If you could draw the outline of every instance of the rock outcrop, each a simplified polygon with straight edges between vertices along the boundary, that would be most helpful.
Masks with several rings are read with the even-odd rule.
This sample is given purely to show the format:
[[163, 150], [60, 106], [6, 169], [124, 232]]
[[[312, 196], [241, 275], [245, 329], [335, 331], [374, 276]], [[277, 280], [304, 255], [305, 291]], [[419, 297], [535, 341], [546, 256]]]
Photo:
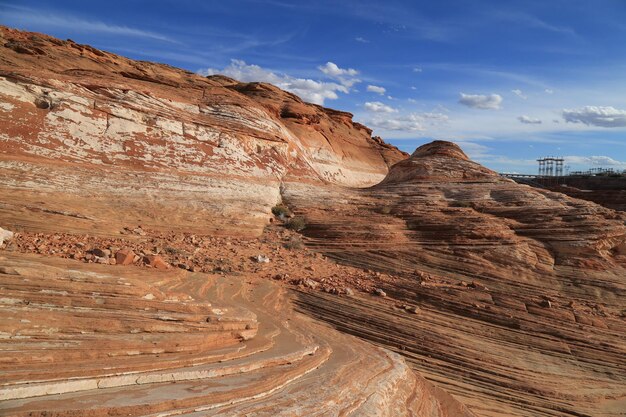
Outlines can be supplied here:
[[553, 191], [563, 193], [575, 198], [587, 200], [615, 210], [626, 212], [626, 176], [613, 176], [604, 175], [600, 176], [577, 176], [555, 177], [538, 178], [534, 180], [534, 183]]
[[471, 416], [467, 409], [448, 395], [414, 374], [400, 356], [337, 332], [291, 310], [290, 295], [269, 280], [243, 280], [177, 271], [150, 273], [138, 268], [111, 271], [110, 267], [29, 255], [8, 255], [1, 258], [0, 339], [0, 408], [2, 415], [21, 416], [205, 415], [308, 416], [350, 415], [369, 416]]
[[[16, 233], [0, 255], [0, 409], [4, 415], [210, 415], [617, 416], [626, 408], [626, 375], [622, 366], [626, 351], [626, 214], [550, 191], [519, 185], [470, 160], [456, 144], [438, 141], [419, 148], [410, 158], [353, 121], [350, 114], [305, 103], [297, 97], [265, 83], [243, 83], [221, 76], [205, 77], [164, 65], [134, 61], [84, 45], [2, 27], [0, 38], [0, 225]], [[287, 230], [289, 211], [297, 217], [303, 237]], [[286, 213], [270, 218], [270, 208], [282, 200]], [[375, 347], [346, 333], [387, 348]]]
[[[523, 416], [614, 415], [626, 406], [626, 375], [621, 367], [626, 350], [626, 322], [624, 317], [626, 294], [626, 215], [586, 201], [573, 199], [563, 194], [517, 184], [469, 160], [455, 144], [436, 142], [421, 147], [408, 159], [393, 165], [386, 179], [372, 188], [318, 187], [296, 183], [285, 183], [285, 201], [307, 220], [308, 246], [348, 265], [395, 275], [397, 279], [378, 285], [387, 295], [386, 302], [375, 296], [352, 307], [349, 301], [338, 302], [323, 294], [301, 296], [301, 308], [347, 332], [389, 347], [406, 356], [418, 371], [462, 400], [479, 416]], [[420, 309], [418, 315], [406, 314], [406, 307], [417, 304]]]
[[[148, 218], [144, 223], [155, 228], [165, 223], [186, 227], [193, 225], [211, 233], [258, 235], [267, 220], [270, 208], [280, 200], [280, 184], [286, 178], [295, 177], [302, 181], [327, 182], [353, 186], [373, 185], [386, 176], [388, 166], [407, 156], [395, 148], [371, 136], [371, 130], [353, 121], [351, 114], [306, 103], [294, 95], [265, 83], [243, 83], [221, 76], [205, 77], [165, 65], [134, 61], [69, 40], [63, 41], [48, 36], [0, 27], [0, 144], [0, 188], [7, 197], [3, 202], [14, 210], [38, 210], [43, 224], [63, 226], [59, 222], [49, 221], [51, 214], [66, 212], [69, 203], [75, 217], [92, 219], [116, 227]], [[46, 192], [45, 205], [34, 194]], [[146, 217], [147, 212], [161, 213], [155, 218]]]

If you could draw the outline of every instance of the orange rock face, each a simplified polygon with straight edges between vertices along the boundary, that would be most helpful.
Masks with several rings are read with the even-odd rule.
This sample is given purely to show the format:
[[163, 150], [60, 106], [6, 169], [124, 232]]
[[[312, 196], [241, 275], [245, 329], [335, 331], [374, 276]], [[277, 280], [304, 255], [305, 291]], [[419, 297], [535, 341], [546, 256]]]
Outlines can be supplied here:
[[[352, 121], [350, 114], [302, 102], [299, 98], [268, 84], [239, 82], [221, 76], [205, 77], [164, 65], [134, 61], [84, 45], [2, 27], [0, 31], [1, 56], [0, 63], [0, 123], [3, 127], [0, 139], [0, 189], [12, 189], [5, 202], [44, 210], [32, 194], [44, 190], [48, 192], [45, 210], [64, 213], [69, 203], [77, 218], [102, 218], [115, 230], [126, 224], [136, 224], [147, 217], [146, 226], [157, 226], [163, 222], [214, 233], [258, 235], [266, 221], [270, 210], [280, 199], [280, 183], [288, 178], [356, 186], [374, 185], [386, 175], [388, 167], [407, 155], [371, 136], [371, 130]], [[149, 218], [146, 212], [159, 212], [159, 218]], [[15, 181], [20, 181], [21, 192], [14, 188]]]
[[[622, 366], [626, 351], [626, 215], [588, 202], [514, 183], [470, 160], [457, 145], [439, 141], [419, 147], [410, 157], [383, 142], [346, 113], [301, 102], [300, 98], [265, 83], [241, 83], [222, 76], [204, 77], [164, 65], [134, 61], [70, 41], [0, 27], [0, 227], [16, 233], [0, 245], [0, 349], [0, 410], [9, 415], [213, 415], [528, 416], [619, 416], [626, 407], [626, 375]], [[270, 208], [280, 202], [303, 221], [302, 237], [285, 229], [288, 221], [276, 216], [269, 228]]]
[[129, 265], [133, 263], [134, 261], [135, 256], [136, 256], [134, 252], [128, 249], [122, 249], [115, 254], [116, 264], [119, 265]]
[[315, 323], [311, 319], [292, 310], [290, 294], [269, 280], [244, 280], [180, 271], [149, 271], [138, 268], [117, 268], [37, 256], [8, 254], [1, 258], [0, 282], [3, 290], [0, 302], [2, 360], [0, 364], [0, 409], [4, 416], [91, 416], [171, 414], [252, 415], [305, 415], [318, 416], [341, 415], [347, 410], [356, 415], [383, 416], [472, 416], [465, 407], [412, 372], [400, 356]]
[[[373, 297], [352, 310], [348, 303], [336, 303], [324, 295], [303, 297], [302, 304], [308, 312], [346, 331], [387, 346], [405, 355], [421, 373], [436, 381], [481, 416], [592, 415], [614, 415], [626, 405], [626, 374], [621, 370], [625, 349], [626, 322], [624, 316], [626, 295], [625, 214], [561, 194], [514, 183], [467, 159], [456, 145], [446, 142], [435, 142], [417, 149], [411, 157], [392, 166], [386, 180], [368, 189], [349, 189], [286, 183], [285, 201], [307, 220], [308, 245], [343, 263], [398, 276], [393, 282], [381, 282], [380, 287], [396, 303], [394, 308]], [[421, 307], [417, 319], [401, 311], [415, 302]]]

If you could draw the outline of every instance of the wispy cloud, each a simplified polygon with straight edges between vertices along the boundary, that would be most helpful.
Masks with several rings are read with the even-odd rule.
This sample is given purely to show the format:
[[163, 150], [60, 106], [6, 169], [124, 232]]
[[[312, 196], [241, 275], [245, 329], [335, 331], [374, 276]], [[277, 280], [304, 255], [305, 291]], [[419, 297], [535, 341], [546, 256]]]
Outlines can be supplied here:
[[526, 115], [522, 115], [517, 118], [519, 122], [523, 123], [524, 124], [542, 124], [542, 120], [535, 118], [530, 117]]
[[497, 94], [486, 95], [472, 94], [466, 94], [461, 92], [460, 94], [459, 103], [471, 108], [487, 110], [495, 110], [500, 109], [500, 106], [503, 100], [501, 96]]
[[367, 102], [364, 104], [364, 108], [369, 111], [377, 113], [394, 113], [398, 110], [381, 102], [376, 101], [374, 102]]
[[586, 125], [590, 125], [609, 128], [626, 127], [626, 110], [622, 110], [609, 106], [586, 106], [580, 109], [566, 109], [561, 112], [566, 122], [575, 123], [582, 123]]
[[626, 168], [626, 162], [619, 161], [612, 158], [608, 156], [565, 156], [564, 158], [568, 164], [573, 164], [590, 166], [613, 167]]
[[384, 87], [373, 85], [368, 85], [367, 87], [367, 91], [370, 92], [376, 93], [382, 95], [383, 95], [386, 93], [386, 89]]
[[553, 24], [539, 18], [529, 13], [518, 11], [509, 11], [509, 12], [500, 10], [491, 14], [496, 19], [519, 24], [559, 34], [571, 36], [577, 36], [577, 33], [570, 27]]
[[131, 37], [137, 37], [173, 43], [178, 42], [167, 36], [151, 31], [138, 28], [121, 25], [111, 24], [100, 21], [81, 18], [73, 15], [50, 11], [40, 10], [20, 6], [8, 5], [2, 5], [2, 19], [4, 23], [13, 26], [26, 28], [34, 26], [41, 28], [60, 28], [77, 32], [106, 34]]
[[523, 94], [522, 90], [518, 89], [514, 89], [510, 91], [515, 94], [518, 97], [524, 100], [526, 100], [528, 98], [527, 96]]

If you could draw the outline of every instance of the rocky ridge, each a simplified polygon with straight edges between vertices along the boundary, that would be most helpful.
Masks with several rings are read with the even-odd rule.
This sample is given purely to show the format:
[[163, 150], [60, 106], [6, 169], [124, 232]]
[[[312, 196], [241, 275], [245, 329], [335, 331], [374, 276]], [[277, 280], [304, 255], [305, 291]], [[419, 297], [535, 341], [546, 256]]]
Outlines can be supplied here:
[[[287, 178], [295, 177], [300, 181], [336, 183], [353, 186], [371, 185], [383, 178], [390, 165], [407, 156], [371, 134], [371, 130], [353, 121], [351, 114], [303, 102], [296, 96], [265, 83], [243, 83], [221, 76], [205, 77], [165, 65], [135, 61], [68, 40], [64, 41], [47, 36], [0, 27], [0, 122], [3, 127], [0, 137], [0, 187], [8, 192], [4, 204], [12, 210], [36, 210], [44, 214], [69, 212], [81, 206], [80, 218], [99, 219], [118, 228], [128, 224], [137, 224], [147, 217], [154, 228], [169, 217], [171, 223], [185, 228], [200, 223], [205, 231], [258, 236], [270, 210], [280, 199], [280, 184]], [[31, 194], [48, 192], [45, 211]], [[146, 212], [159, 213], [159, 218], [145, 216]], [[183, 206], [185, 215], [177, 216]]]
[[[1, 28], [3, 52], [0, 56], [0, 226], [16, 232], [5, 245], [0, 267], [4, 352], [8, 352], [1, 408], [13, 414], [32, 414], [97, 415], [172, 413], [176, 414], [335, 415], [503, 416], [618, 416], [626, 403], [625, 347], [624, 214], [553, 192], [518, 185], [469, 160], [458, 146], [442, 141], [420, 147], [410, 158], [370, 135], [368, 128], [352, 122], [349, 114], [303, 103], [297, 97], [266, 84], [242, 83], [220, 76], [206, 78], [163, 65], [134, 61], [70, 41]], [[304, 222], [303, 238], [285, 230], [282, 217], [270, 218], [270, 208], [280, 200]], [[305, 316], [331, 323], [333, 327], [397, 352], [437, 388], [410, 372], [400, 357], [344, 335]], [[67, 390], [59, 396], [39, 396], [28, 390], [38, 384], [55, 392], [76, 377], [92, 389]], [[42, 372], [40, 357], [54, 370], [68, 368], [59, 381]], [[115, 316], [111, 330], [98, 319], [101, 311]], [[225, 323], [211, 319], [213, 310], [230, 312]]]
[[[436, 142], [421, 147], [408, 159], [393, 165], [386, 179], [371, 188], [319, 187], [294, 183], [286, 184], [285, 200], [307, 219], [308, 227], [304, 230], [309, 246], [342, 263], [370, 270], [393, 273], [397, 279], [379, 286], [396, 305], [383, 305], [375, 298], [352, 308], [345, 303], [330, 302], [325, 295], [301, 297], [301, 308], [343, 330], [391, 348], [405, 355], [420, 373], [439, 383], [481, 416], [513, 415], [520, 416], [613, 415], [626, 404], [626, 380], [621, 361], [625, 353], [626, 231], [624, 214], [558, 193], [520, 185], [468, 160], [458, 146], [448, 142]], [[406, 303], [416, 303], [421, 308], [417, 320], [401, 313]]]

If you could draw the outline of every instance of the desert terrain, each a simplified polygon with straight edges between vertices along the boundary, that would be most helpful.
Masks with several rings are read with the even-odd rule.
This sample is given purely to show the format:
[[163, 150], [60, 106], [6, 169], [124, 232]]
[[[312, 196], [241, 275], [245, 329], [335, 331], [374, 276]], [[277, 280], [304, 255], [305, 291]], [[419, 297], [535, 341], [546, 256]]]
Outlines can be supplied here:
[[308, 103], [268, 83], [242, 83], [224, 76], [204, 76], [161, 64], [132, 60], [71, 41], [0, 26], [0, 225], [6, 236], [0, 244], [0, 349], [0, 414], [10, 416], [216, 415], [459, 416], [621, 416], [626, 408], [626, 213], [557, 192], [515, 183], [474, 162], [454, 143], [435, 140], [409, 155], [386, 143], [348, 113]]

